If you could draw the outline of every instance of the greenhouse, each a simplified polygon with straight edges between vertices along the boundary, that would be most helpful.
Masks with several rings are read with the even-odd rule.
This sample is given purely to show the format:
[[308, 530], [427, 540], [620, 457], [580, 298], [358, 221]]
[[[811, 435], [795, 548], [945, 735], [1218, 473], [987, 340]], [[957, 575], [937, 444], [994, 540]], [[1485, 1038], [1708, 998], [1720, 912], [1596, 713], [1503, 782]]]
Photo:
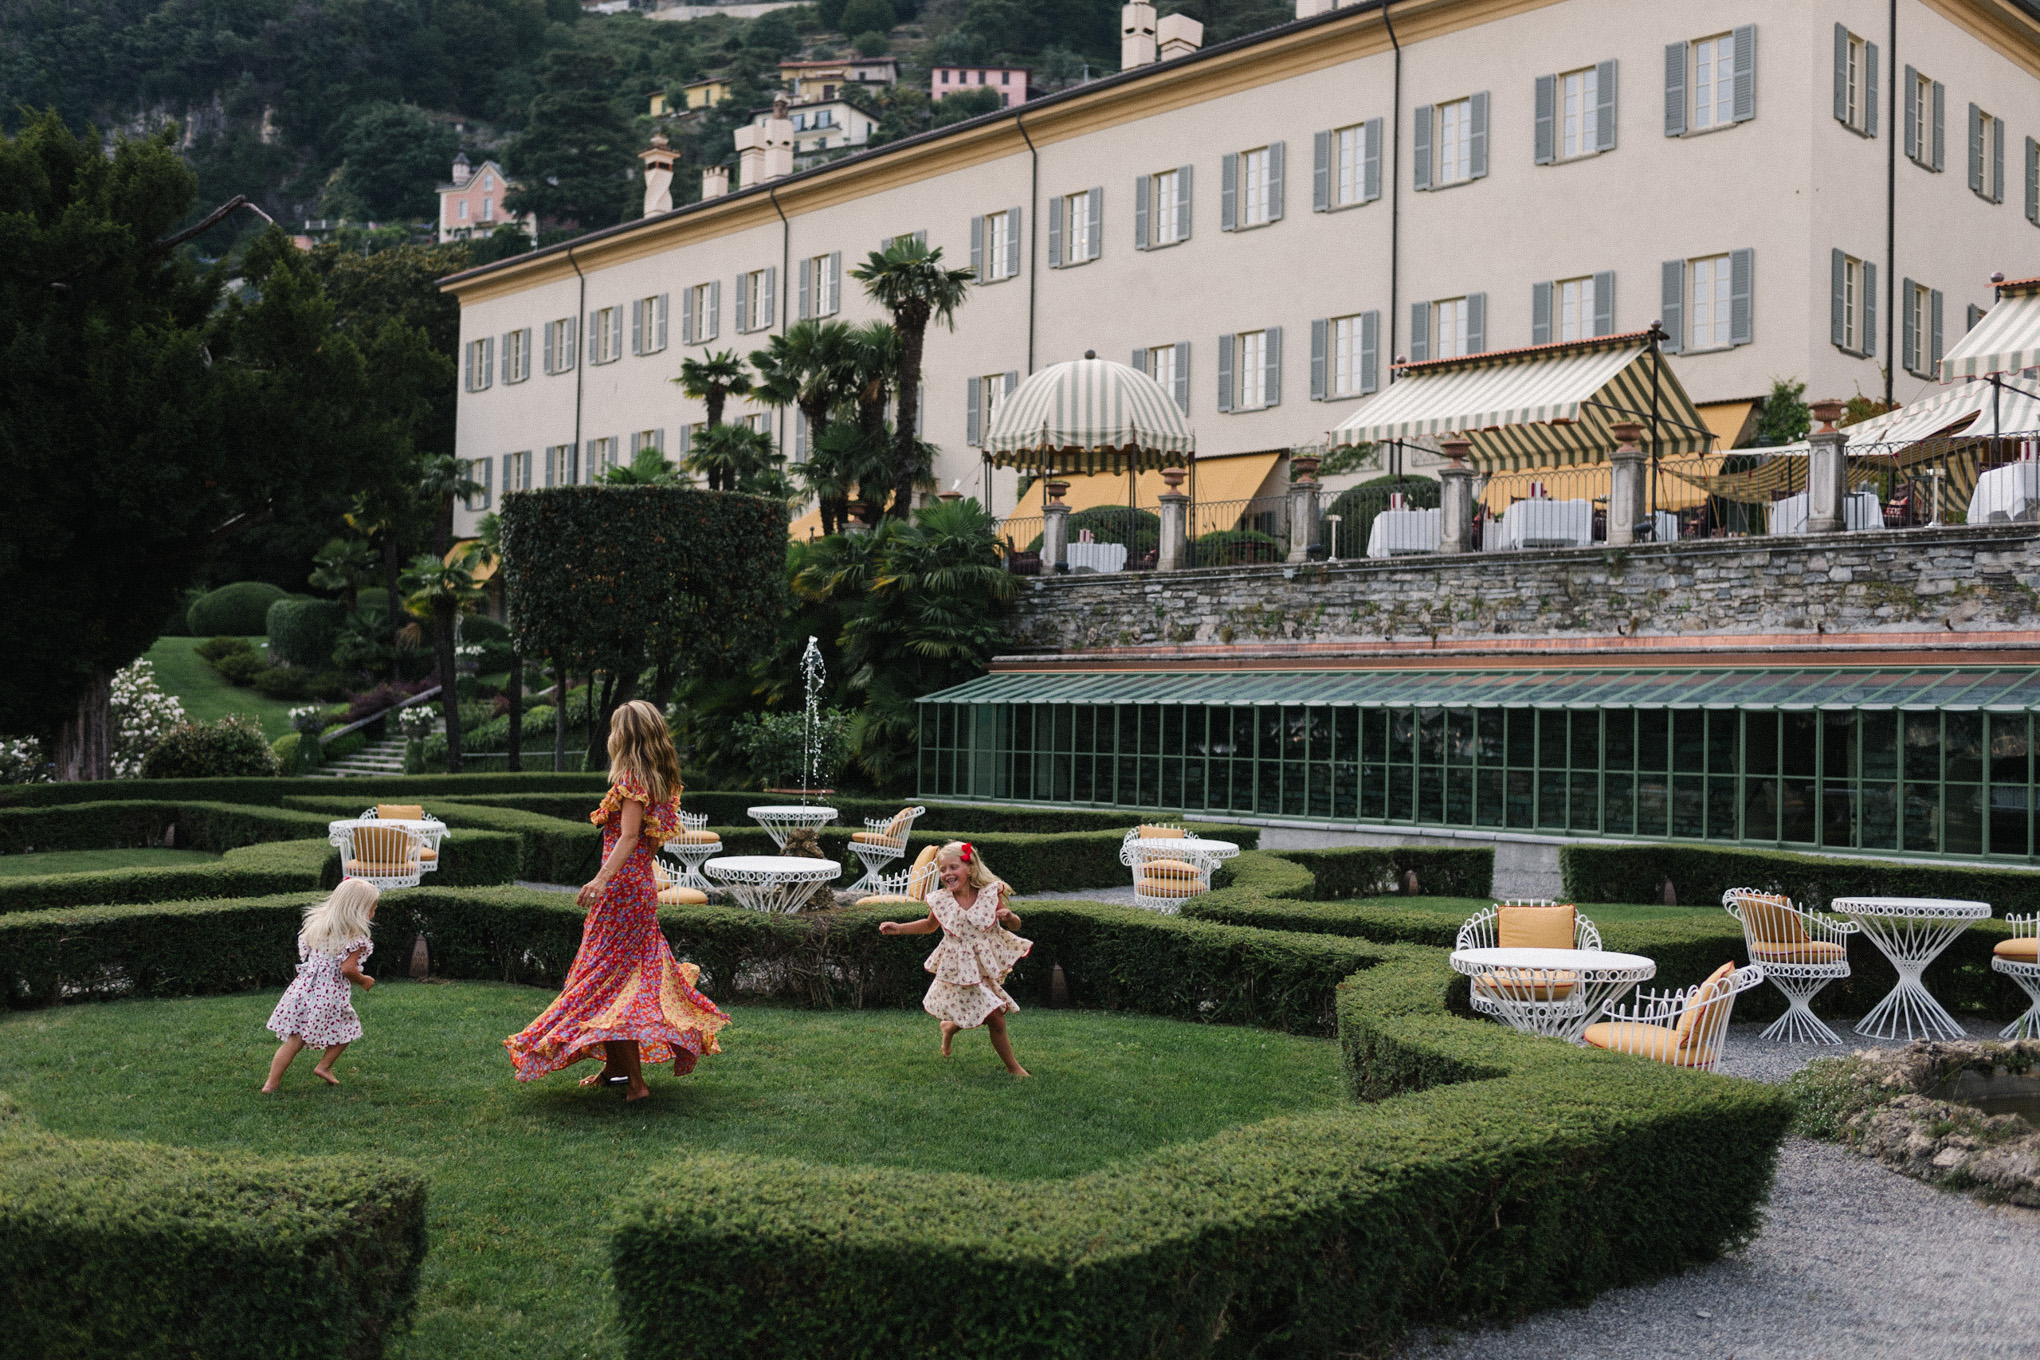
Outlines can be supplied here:
[[2027, 860], [2033, 857], [2033, 709], [2040, 704], [2040, 673], [2028, 667], [1434, 670], [1407, 668], [1375, 671], [998, 672], [920, 701], [920, 795], [1267, 817], [1337, 825], [1460, 828], [1564, 835], [1736, 842], [1750, 845]]

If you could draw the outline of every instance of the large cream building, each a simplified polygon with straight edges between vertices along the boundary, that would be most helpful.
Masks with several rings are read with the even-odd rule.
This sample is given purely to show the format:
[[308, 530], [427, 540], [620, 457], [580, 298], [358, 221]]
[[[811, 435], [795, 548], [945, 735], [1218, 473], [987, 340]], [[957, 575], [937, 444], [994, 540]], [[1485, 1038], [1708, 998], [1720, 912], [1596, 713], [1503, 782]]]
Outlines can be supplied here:
[[[1936, 348], [1952, 346], [1992, 296], [1990, 275], [2040, 273], [2040, 5], [2027, 0], [1896, 0], [1841, 0], [1402, 0], [1329, 9], [1301, 0], [1304, 19], [1255, 36], [1155, 62], [1151, 9], [1129, 5], [1128, 70], [1091, 84], [795, 175], [760, 151], [736, 191], [447, 279], [463, 310], [458, 448], [490, 490], [459, 514], [463, 531], [506, 490], [585, 479], [645, 442], [678, 454], [703, 413], [670, 382], [685, 357], [728, 348], [745, 354], [800, 317], [878, 318], [848, 271], [889, 237], [914, 232], [981, 275], [951, 333], [936, 327], [928, 339], [925, 435], [941, 448], [939, 480], [1013, 509], [1013, 475], [986, 472], [973, 439], [1011, 378], [1084, 352], [1144, 360], [1187, 406], [1201, 462], [1316, 443], [1389, 379], [1390, 362], [1667, 325], [1680, 379], [1718, 429], [1731, 429], [1776, 376], [1805, 379], [1811, 395], [1884, 394], [1906, 402], [1928, 390]], [[795, 452], [792, 415], [738, 405]]]

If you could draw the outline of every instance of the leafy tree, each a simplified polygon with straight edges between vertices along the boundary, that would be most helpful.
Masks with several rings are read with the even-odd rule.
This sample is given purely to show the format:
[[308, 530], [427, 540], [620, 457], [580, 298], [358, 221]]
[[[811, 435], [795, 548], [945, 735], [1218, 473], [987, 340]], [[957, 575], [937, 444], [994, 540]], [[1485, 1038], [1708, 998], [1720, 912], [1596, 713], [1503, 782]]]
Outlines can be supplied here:
[[[751, 363], [760, 375], [753, 396], [776, 407], [793, 406], [800, 410], [807, 426], [810, 458], [802, 467], [803, 481], [819, 498], [824, 533], [833, 533], [844, 516], [848, 489], [833, 466], [821, 472], [819, 483], [814, 472], [823, 442], [830, 437], [832, 412], [854, 401], [857, 372], [852, 328], [844, 322], [805, 320], [794, 323], [784, 334], [771, 337], [766, 348], [752, 352]], [[819, 462], [832, 462], [828, 455], [821, 455]]]
[[797, 51], [801, 45], [800, 36], [790, 15], [784, 11], [771, 11], [758, 17], [748, 25], [744, 37], [744, 46], [777, 59]]
[[948, 126], [1000, 110], [1004, 105], [999, 91], [990, 87], [974, 87], [948, 96], [933, 103], [930, 118], [930, 127]]
[[434, 555], [443, 558], [451, 549], [455, 499], [471, 496], [481, 491], [481, 485], [468, 477], [462, 463], [451, 455], [440, 455], [428, 461], [423, 470], [418, 487], [419, 496], [434, 510], [432, 545]]
[[428, 553], [418, 553], [402, 576], [403, 587], [411, 594], [410, 607], [431, 622], [442, 712], [445, 722], [449, 773], [461, 773], [461, 725], [456, 666], [455, 637], [457, 615], [474, 609], [480, 593], [472, 574], [480, 553], [473, 547], [452, 563]]
[[358, 594], [363, 585], [374, 578], [375, 553], [367, 542], [359, 538], [335, 538], [328, 543], [314, 560], [315, 568], [307, 580], [314, 589], [338, 593], [349, 615], [358, 612]]
[[505, 204], [512, 212], [537, 212], [544, 221], [590, 230], [618, 223], [629, 214], [632, 185], [629, 175], [636, 165], [637, 139], [629, 121], [615, 103], [619, 82], [616, 61], [604, 54], [558, 49], [547, 54], [525, 132], [510, 149], [510, 169], [522, 185]]
[[687, 480], [676, 465], [669, 461], [661, 450], [648, 446], [637, 450], [629, 464], [620, 464], [606, 470], [600, 479], [603, 484], [613, 486], [670, 486], [687, 485]]
[[752, 390], [753, 382], [742, 361], [734, 351], [710, 352], [700, 359], [683, 359], [679, 376], [674, 380], [688, 397], [704, 401], [706, 408], [706, 425], [712, 430], [721, 424], [724, 407], [728, 397], [746, 395]]
[[346, 193], [360, 204], [359, 215], [380, 220], [437, 218], [436, 185], [446, 172], [459, 143], [451, 125], [433, 122], [417, 107], [385, 100], [364, 105], [352, 115], [342, 145], [345, 158], [341, 178]]
[[955, 309], [964, 301], [975, 272], [943, 268], [941, 248], [929, 249], [912, 235], [896, 238], [884, 252], [872, 252], [865, 264], [852, 271], [852, 277], [865, 284], [867, 295], [891, 312], [900, 343], [895, 383], [898, 395], [894, 450], [892, 515], [903, 517], [909, 513], [920, 455], [917, 434], [919, 394], [926, 331], [931, 321], [942, 321], [953, 330]]
[[1774, 447], [1792, 443], [1805, 437], [1811, 427], [1811, 411], [1802, 398], [1806, 386], [1804, 382], [1775, 377], [1771, 389], [1761, 408], [1758, 425], [1751, 442], [1754, 447]]
[[835, 26], [839, 32], [853, 36], [875, 31], [884, 34], [895, 25], [895, 17], [888, 0], [849, 0], [843, 8]]
[[711, 491], [752, 491], [771, 464], [772, 444], [769, 435], [745, 425], [719, 424], [709, 427], [693, 444], [685, 463], [686, 470], [704, 475]]

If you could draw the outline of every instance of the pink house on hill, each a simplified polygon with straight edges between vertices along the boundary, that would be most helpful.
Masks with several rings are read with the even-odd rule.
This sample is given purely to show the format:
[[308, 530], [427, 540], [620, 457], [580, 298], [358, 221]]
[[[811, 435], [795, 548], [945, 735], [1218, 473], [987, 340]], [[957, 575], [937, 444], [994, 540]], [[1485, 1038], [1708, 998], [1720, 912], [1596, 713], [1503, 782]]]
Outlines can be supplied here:
[[437, 238], [440, 243], [487, 235], [503, 224], [518, 224], [536, 242], [536, 216], [512, 214], [504, 206], [505, 197], [517, 186], [507, 179], [497, 161], [487, 160], [476, 170], [463, 152], [452, 163], [451, 182], [439, 184], [440, 211]]
[[991, 88], [1000, 92], [1003, 108], [1026, 102], [1030, 71], [1024, 68], [938, 66], [931, 70], [930, 100], [938, 101], [951, 93], [960, 93], [967, 89]]

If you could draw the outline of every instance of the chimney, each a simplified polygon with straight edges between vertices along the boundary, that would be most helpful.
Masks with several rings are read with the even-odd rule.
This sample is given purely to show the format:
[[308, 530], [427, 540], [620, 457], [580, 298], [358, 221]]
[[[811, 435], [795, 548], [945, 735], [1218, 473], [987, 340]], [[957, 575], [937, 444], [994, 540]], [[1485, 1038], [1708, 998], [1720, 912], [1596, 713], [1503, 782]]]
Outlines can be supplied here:
[[1203, 24], [1183, 14], [1172, 14], [1161, 19], [1155, 29], [1159, 43], [1159, 60], [1166, 61], [1186, 55], [1201, 48]]
[[1330, 11], [1336, 7], [1336, 0], [1296, 0], [1295, 17], [1300, 20], [1313, 17]]
[[471, 164], [463, 151], [456, 155], [452, 164], [451, 173], [451, 182], [456, 187], [461, 187], [466, 185], [472, 174]]
[[1122, 53], [1122, 71], [1154, 63], [1157, 55], [1156, 28], [1156, 12], [1154, 6], [1146, 0], [1136, 0], [1123, 6], [1121, 18]]
[[705, 201], [727, 195], [730, 189], [730, 173], [728, 167], [719, 165], [704, 168], [702, 175], [701, 200]]
[[793, 132], [784, 95], [775, 99], [771, 116], [762, 122], [736, 129], [734, 140], [739, 156], [738, 188], [746, 188], [791, 174], [793, 167]]
[[647, 217], [670, 211], [673, 207], [671, 186], [676, 158], [667, 139], [662, 134], [653, 134], [650, 148], [638, 154], [644, 165], [644, 187], [643, 216]]

